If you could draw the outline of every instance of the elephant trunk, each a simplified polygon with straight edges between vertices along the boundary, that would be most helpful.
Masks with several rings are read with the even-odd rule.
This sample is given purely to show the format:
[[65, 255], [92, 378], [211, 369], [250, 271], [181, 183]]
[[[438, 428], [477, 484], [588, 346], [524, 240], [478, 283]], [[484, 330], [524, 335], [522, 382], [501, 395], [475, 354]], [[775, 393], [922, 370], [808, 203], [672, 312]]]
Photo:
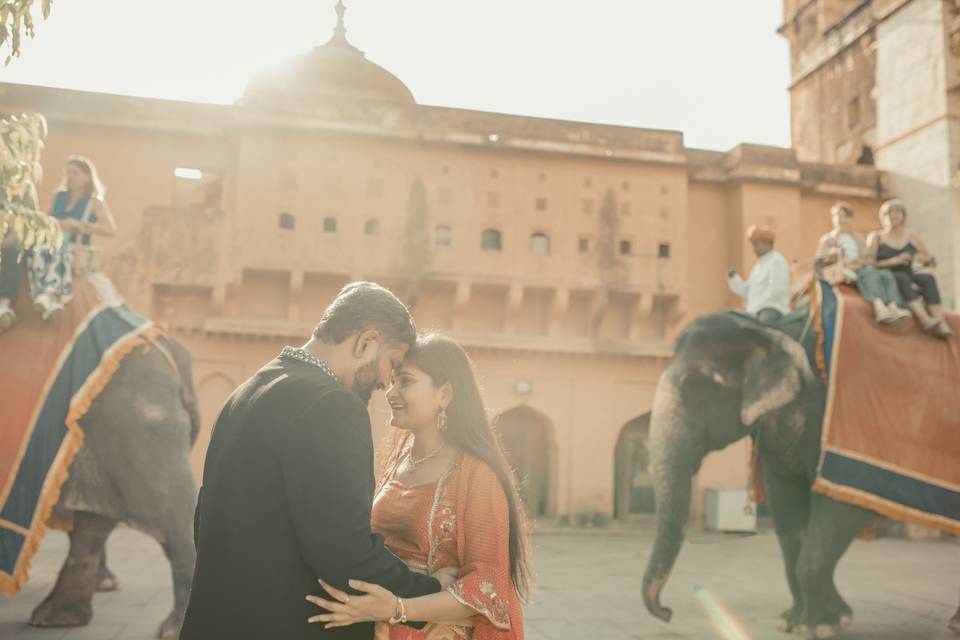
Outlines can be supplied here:
[[658, 386], [651, 419], [651, 460], [655, 483], [657, 522], [655, 543], [645, 571], [642, 588], [645, 605], [650, 613], [668, 623], [672, 616], [672, 610], [660, 604], [660, 594], [668, 579], [673, 566], [682, 546], [690, 508], [692, 475], [699, 462], [699, 458], [690, 442], [689, 424], [685, 423], [676, 383], [665, 375]]

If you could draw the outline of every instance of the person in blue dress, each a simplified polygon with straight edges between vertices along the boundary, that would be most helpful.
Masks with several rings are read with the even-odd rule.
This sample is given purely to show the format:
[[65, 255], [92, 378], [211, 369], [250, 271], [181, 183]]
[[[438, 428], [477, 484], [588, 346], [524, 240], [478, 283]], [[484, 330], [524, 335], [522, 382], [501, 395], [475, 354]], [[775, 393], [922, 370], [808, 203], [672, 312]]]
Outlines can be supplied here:
[[34, 304], [45, 320], [68, 304], [73, 294], [73, 272], [77, 259], [78, 245], [85, 248], [90, 246], [92, 235], [111, 236], [116, 235], [116, 225], [104, 199], [105, 190], [91, 161], [81, 156], [70, 156], [65, 163], [64, 176], [48, 214], [59, 221], [64, 233], [63, 245], [56, 251], [36, 251], [31, 254], [29, 262], [30, 291]]

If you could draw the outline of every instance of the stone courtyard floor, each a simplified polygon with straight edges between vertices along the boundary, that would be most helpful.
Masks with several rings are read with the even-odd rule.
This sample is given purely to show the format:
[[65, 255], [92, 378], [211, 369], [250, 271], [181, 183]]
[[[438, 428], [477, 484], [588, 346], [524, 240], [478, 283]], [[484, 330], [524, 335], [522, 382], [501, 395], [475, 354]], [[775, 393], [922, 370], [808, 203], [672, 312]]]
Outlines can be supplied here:
[[[652, 542], [652, 532], [645, 530], [619, 530], [603, 532], [552, 532], [535, 535], [533, 549], [537, 587], [526, 613], [526, 637], [531, 640], [644, 638], [653, 640], [725, 638], [712, 627], [693, 589], [699, 585], [727, 609], [753, 640], [791, 637], [775, 631], [776, 616], [789, 602], [775, 535], [767, 531], [751, 537], [733, 537], [704, 533], [690, 536], [662, 598], [674, 611], [674, 621], [667, 625], [654, 620], [644, 610], [640, 594], [641, 576]], [[958, 640], [944, 628], [956, 608], [960, 589], [960, 543], [882, 539], [855, 543], [836, 572], [838, 587], [855, 611], [854, 626], [842, 637], [853, 640]], [[94, 620], [87, 628], [43, 630], [24, 625], [30, 613], [50, 589], [66, 552], [66, 536], [59, 532], [50, 532], [34, 561], [31, 579], [19, 595], [9, 599], [0, 598], [0, 640], [137, 640], [149, 638], [172, 605], [169, 568], [157, 543], [141, 534], [121, 528], [108, 541], [109, 564], [121, 581], [121, 591], [96, 595]]]

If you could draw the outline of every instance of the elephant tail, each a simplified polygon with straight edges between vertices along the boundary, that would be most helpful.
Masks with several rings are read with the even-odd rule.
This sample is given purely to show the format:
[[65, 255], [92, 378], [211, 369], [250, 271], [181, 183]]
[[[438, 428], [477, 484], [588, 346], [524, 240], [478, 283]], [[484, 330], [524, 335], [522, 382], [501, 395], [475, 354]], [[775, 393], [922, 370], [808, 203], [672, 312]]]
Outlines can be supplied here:
[[178, 341], [168, 335], [164, 340], [167, 349], [176, 367], [180, 382], [180, 393], [182, 404], [189, 415], [191, 424], [190, 433], [190, 442], [191, 446], [195, 443], [201, 427], [201, 418], [198, 399], [194, 386], [192, 376], [192, 360], [190, 352]]

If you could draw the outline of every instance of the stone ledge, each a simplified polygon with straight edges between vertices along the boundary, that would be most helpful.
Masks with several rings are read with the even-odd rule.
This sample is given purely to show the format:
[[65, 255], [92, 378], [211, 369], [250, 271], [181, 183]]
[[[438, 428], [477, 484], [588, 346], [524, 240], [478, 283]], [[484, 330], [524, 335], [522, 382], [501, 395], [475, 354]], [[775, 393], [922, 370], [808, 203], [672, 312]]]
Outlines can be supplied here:
[[[613, 339], [561, 338], [538, 335], [506, 334], [498, 332], [472, 332], [438, 329], [468, 348], [498, 351], [518, 351], [561, 355], [604, 356], [640, 360], [650, 359], [660, 361], [669, 359], [673, 354], [669, 342], [653, 338], [634, 341]], [[287, 338], [305, 340], [311, 333], [316, 323], [278, 319], [239, 317], [217, 317], [205, 319], [200, 329], [205, 334], [242, 336], [256, 338]]]

